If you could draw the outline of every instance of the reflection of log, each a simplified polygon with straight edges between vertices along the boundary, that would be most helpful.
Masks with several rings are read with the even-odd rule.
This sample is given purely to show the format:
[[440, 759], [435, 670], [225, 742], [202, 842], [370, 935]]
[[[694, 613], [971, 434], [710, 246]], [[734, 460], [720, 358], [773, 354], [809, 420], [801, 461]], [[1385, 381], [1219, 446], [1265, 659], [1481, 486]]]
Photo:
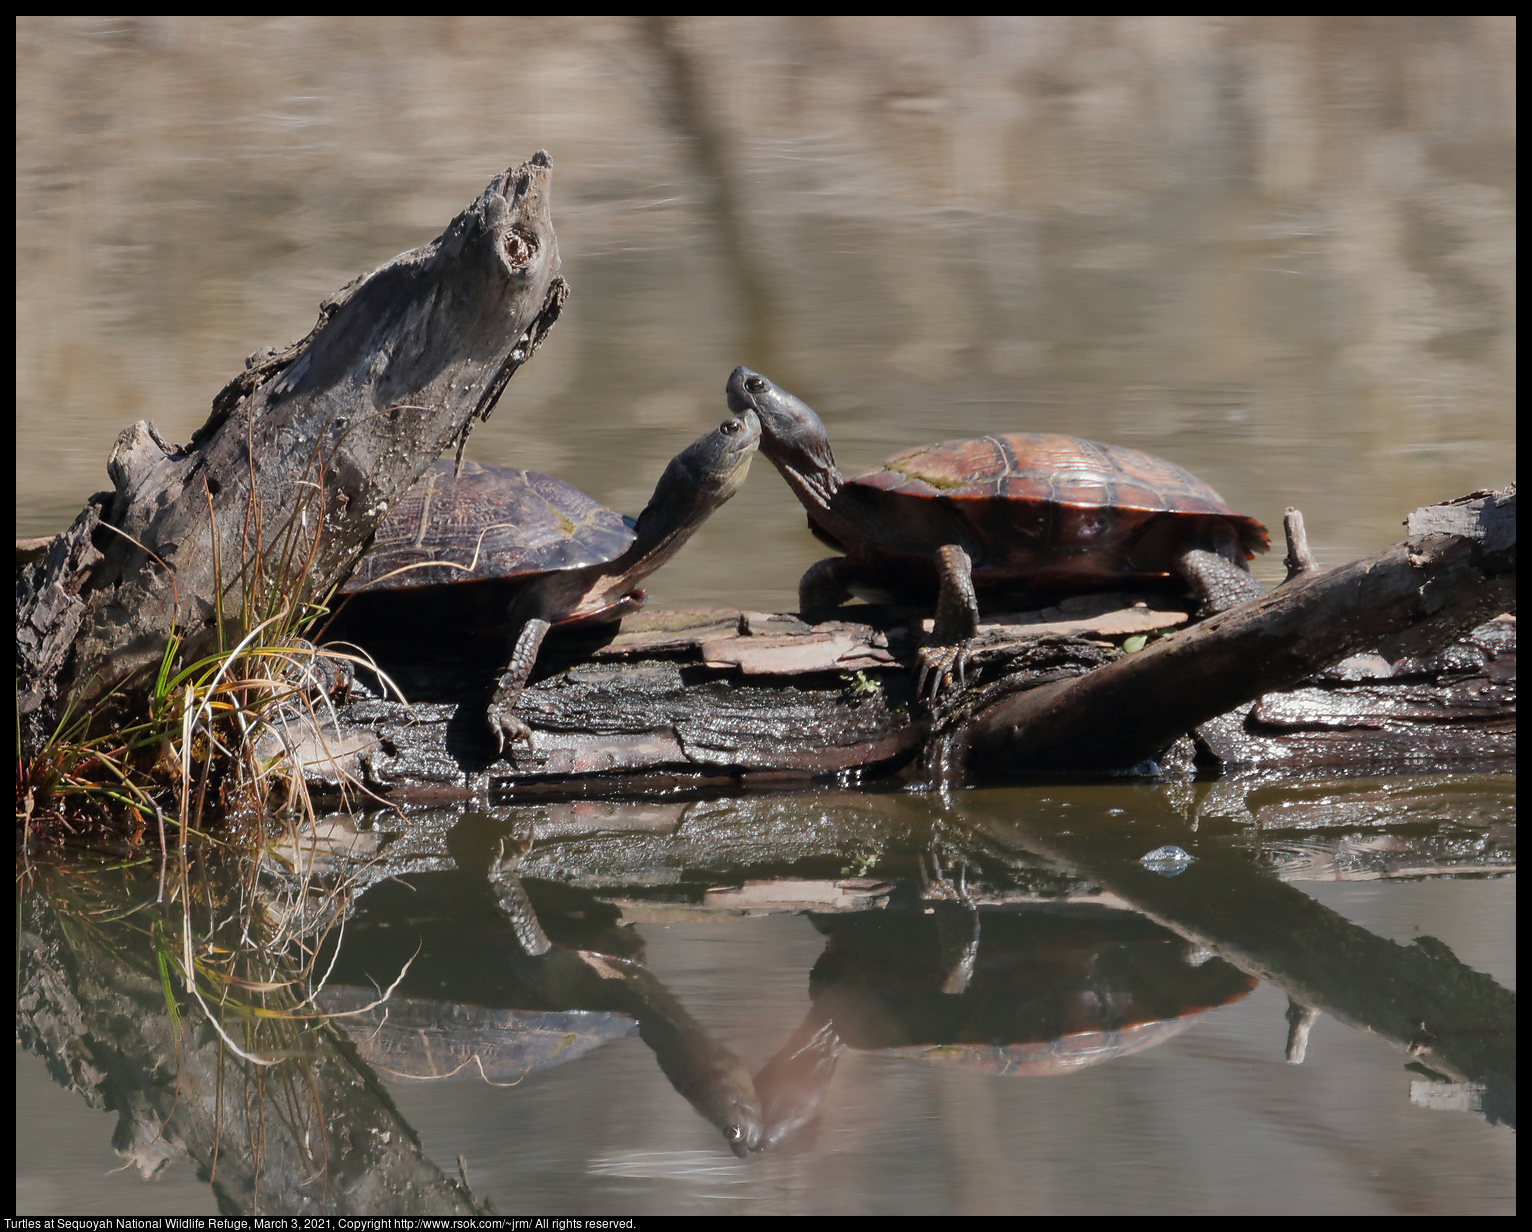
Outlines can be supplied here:
[[[1514, 604], [1514, 497], [1422, 510], [1433, 531], [1341, 569], [1303, 576], [1270, 594], [1125, 656], [1100, 638], [1175, 626], [1185, 615], [1153, 604], [1100, 612], [1096, 596], [1081, 596], [1045, 613], [1045, 623], [993, 625], [976, 655], [978, 683], [933, 721], [912, 693], [908, 668], [917, 639], [912, 613], [873, 607], [846, 607], [841, 618], [810, 627], [795, 617], [723, 610], [638, 614], [605, 642], [550, 644], [549, 664], [561, 653], [565, 667], [530, 687], [521, 706], [534, 738], [497, 756], [482, 717], [503, 647], [497, 639], [477, 649], [449, 630], [438, 658], [415, 644], [416, 661], [383, 663], [419, 705], [413, 709], [372, 696], [340, 706], [341, 728], [326, 741], [348, 774], [398, 798], [547, 791], [639, 790], [900, 771], [930, 763], [920, 755], [933, 736], [978, 777], [1055, 769], [1105, 769], [1137, 764], [1196, 727], [1204, 757], [1220, 765], [1420, 770], [1499, 764], [1514, 754], [1515, 621], [1488, 622], [1455, 643], [1458, 633]], [[1301, 683], [1351, 652], [1381, 645], [1395, 662], [1373, 655], [1313, 684]], [[305, 755], [316, 782], [336, 772], [317, 749]], [[1447, 650], [1420, 658], [1411, 647], [1435, 637]], [[1458, 516], [1460, 533], [1440, 533], [1446, 515]]]
[[[530, 826], [536, 840], [520, 866], [530, 885], [573, 882], [617, 905], [631, 918], [650, 918], [637, 905], [654, 899], [687, 920], [711, 913], [833, 912], [877, 909], [889, 894], [888, 876], [919, 878], [919, 861], [928, 859], [942, 807], [931, 795], [820, 789], [811, 795], [749, 794], [723, 800], [619, 802], [576, 800], [521, 807], [514, 812], [432, 810], [402, 817], [386, 809], [373, 813], [362, 829], [346, 815], [335, 815], [302, 840], [302, 847], [273, 849], [280, 862], [327, 879], [346, 876], [361, 890], [393, 878], [456, 870], [465, 842], [492, 849], [516, 827]], [[1515, 870], [1514, 778], [1401, 778], [1337, 792], [1335, 780], [1292, 783], [1256, 776], [1248, 783], [1234, 780], [1130, 789], [1155, 812], [1167, 801], [1176, 801], [1175, 824], [1196, 831], [1261, 835], [1251, 859], [1293, 881], [1454, 875], [1495, 876]], [[1051, 900], [1079, 892], [1086, 882], [1041, 865], [1023, 870], [1017, 857], [967, 834], [953, 841], [954, 853], [969, 861], [968, 893], [976, 905]], [[412, 945], [371, 975], [389, 980], [413, 950]], [[469, 941], [454, 937], [452, 947], [461, 954]], [[468, 964], [481, 973], [493, 964], [475, 961]], [[472, 945], [487, 945], [480, 926]]]
[[[222, 1214], [480, 1214], [467, 1190], [445, 1177], [422, 1152], [419, 1141], [376, 1080], [328, 1030], [303, 1031], [296, 1055], [265, 1071], [234, 1058], [189, 999], [181, 998], [178, 1021], [170, 1018], [149, 932], [101, 922], [104, 915], [142, 922], [128, 898], [87, 926], [76, 912], [54, 914], [43, 891], [34, 891], [25, 899], [19, 950], [18, 1039], [45, 1058], [56, 1081], [120, 1117], [112, 1145], [148, 1176], [174, 1159], [189, 1157], [201, 1178], [210, 1182]], [[242, 1044], [281, 1039], [276, 1020], [267, 1018], [240, 1035]], [[292, 1023], [285, 1044], [294, 1044], [300, 1025]]]
[[1090, 817], [1077, 808], [1055, 825], [1032, 819], [1022, 825], [1009, 816], [980, 820], [972, 809], [968, 815], [991, 838], [1024, 852], [1041, 856], [1099, 884], [1134, 908], [1241, 968], [1284, 989], [1294, 1002], [1385, 1038], [1441, 1074], [1482, 1086], [1483, 1112], [1492, 1121], [1515, 1123], [1515, 997], [1492, 978], [1464, 966], [1442, 941], [1423, 936], [1407, 947], [1374, 935], [1240, 859], [1218, 857], [1215, 849], [1171, 877], [1146, 868], [1140, 857], [1160, 843], [1188, 843], [1188, 831], [1168, 809], [1159, 820], [1139, 809], [1127, 827], [1109, 816]]
[[510, 377], [536, 348], [558, 315], [564, 292], [548, 201], [550, 160], [541, 152], [526, 164], [508, 169], [432, 243], [399, 256], [325, 301], [313, 333], [284, 351], [260, 352], [215, 400], [212, 415], [185, 448], [168, 443], [145, 421], [122, 433], [108, 466], [116, 490], [98, 494], [41, 559], [27, 566], [18, 584], [18, 698], [28, 744], [50, 731], [49, 712], [68, 702], [89, 702], [132, 673], [158, 661], [173, 626], [188, 638], [191, 654], [209, 643], [219, 604], [229, 626], [247, 598], [262, 615], [323, 596], [344, 575], [381, 517], [442, 450], [463, 439], [473, 418], [489, 415]]
[[[1482, 1086], [1484, 1112], [1503, 1120], [1513, 1067], [1514, 999], [1490, 978], [1464, 968], [1438, 941], [1402, 947], [1349, 923], [1274, 875], [1290, 880], [1459, 874], [1476, 878], [1514, 870], [1514, 826], [1499, 823], [1514, 805], [1509, 779], [1464, 786], [1414, 777], [1333, 798], [1335, 785], [1209, 784], [1078, 789], [1054, 826], [1034, 800], [1025, 828], [1014, 824], [1017, 800], [971, 796], [959, 829], [934, 794], [815, 792], [811, 798], [767, 795], [715, 801], [608, 804], [580, 801], [500, 813], [431, 811], [407, 821], [378, 813], [376, 829], [358, 830], [339, 817], [307, 852], [325, 877], [352, 874], [374, 889], [363, 898], [363, 915], [348, 927], [348, 945], [365, 934], [360, 918], [391, 894], [453, 933], [450, 949], [476, 982], [485, 979], [493, 937], [477, 918], [420, 908], [430, 884], [416, 870], [446, 870], [471, 845], [494, 848], [510, 832], [535, 836], [519, 867], [545, 902], [538, 915], [570, 945], [585, 947], [588, 930], [612, 924], [577, 898], [584, 893], [620, 909], [625, 920], [668, 922], [720, 914], [797, 912], [882, 914], [902, 894], [905, 907], [935, 844], [966, 868], [966, 894], [974, 906], [1072, 902], [1136, 910], [1287, 991], [1301, 1006], [1300, 1027], [1312, 1008], [1390, 1039], [1440, 1073]], [[1165, 842], [1189, 846], [1198, 857], [1173, 877], [1139, 863], [1147, 851]], [[389, 929], [392, 957], [370, 968], [374, 980], [396, 969], [418, 944], [407, 930]], [[822, 1055], [801, 1057], [806, 1068], [833, 1061], [834, 1040], [826, 1038]], [[578, 910], [561, 922], [556, 891]], [[1323, 832], [1306, 851], [1300, 832], [1318, 827]], [[1111, 815], [1131, 797], [1130, 819]], [[815, 1022], [791, 1051], [810, 1041]]]

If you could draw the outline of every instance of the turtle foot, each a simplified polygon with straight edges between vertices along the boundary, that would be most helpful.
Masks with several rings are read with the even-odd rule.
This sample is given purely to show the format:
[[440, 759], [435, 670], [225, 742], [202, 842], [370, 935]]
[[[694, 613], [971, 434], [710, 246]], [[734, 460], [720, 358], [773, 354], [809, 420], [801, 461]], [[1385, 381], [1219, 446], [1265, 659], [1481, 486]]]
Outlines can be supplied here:
[[509, 745], [520, 743], [530, 743], [532, 735], [531, 728], [515, 714], [513, 706], [498, 706], [492, 705], [487, 714], [487, 721], [496, 742], [497, 752], [503, 754]]
[[[919, 664], [916, 686], [917, 695], [927, 696], [928, 702], [934, 702], [941, 693], [954, 685], [966, 683], [966, 673], [971, 647], [968, 638], [954, 644], [921, 646], [916, 653]], [[929, 694], [926, 688], [929, 681]]]

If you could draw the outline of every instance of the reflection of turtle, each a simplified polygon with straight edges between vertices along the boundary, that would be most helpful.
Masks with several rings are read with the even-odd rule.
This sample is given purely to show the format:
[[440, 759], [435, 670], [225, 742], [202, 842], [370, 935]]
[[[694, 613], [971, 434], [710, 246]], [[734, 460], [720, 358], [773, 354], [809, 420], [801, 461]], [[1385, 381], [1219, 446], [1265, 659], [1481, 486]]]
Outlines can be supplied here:
[[1088, 907], [1035, 909], [981, 908], [982, 936], [965, 988], [952, 991], [951, 944], [944, 941], [937, 912], [899, 910], [809, 917], [829, 940], [810, 977], [811, 1009], [802, 1027], [754, 1078], [765, 1113], [763, 1150], [784, 1142], [812, 1120], [822, 1102], [841, 1048], [848, 1047], [1013, 1076], [1054, 1076], [1136, 1053], [1186, 1031], [1200, 1014], [1246, 995], [1257, 982], [1219, 959], [1192, 965], [1186, 942], [1139, 915]]
[[761, 1130], [761, 1107], [749, 1073], [734, 1053], [711, 1038], [670, 991], [632, 955], [605, 953], [575, 947], [556, 947], [544, 930], [531, 900], [515, 871], [520, 852], [508, 859], [499, 859], [490, 867], [490, 882], [501, 910], [530, 961], [545, 969], [544, 977], [572, 993], [580, 984], [597, 981], [595, 993], [586, 992], [584, 999], [612, 1005], [637, 1018], [641, 1037], [652, 1048], [663, 1071], [676, 1089], [705, 1118], [720, 1129], [733, 1152], [742, 1158], [758, 1148]]
[[[399, 978], [396, 994], [369, 1018], [340, 1019], [357, 1036], [386, 1016], [396, 1031], [388, 1038], [371, 1039], [363, 1054], [389, 1072], [422, 1077], [461, 1071], [502, 1081], [570, 1059], [636, 1029], [677, 1091], [722, 1132], [735, 1154], [748, 1155], [760, 1138], [760, 1108], [748, 1072], [731, 1051], [714, 1041], [641, 961], [643, 940], [632, 928], [619, 926], [620, 911], [585, 892], [556, 882], [518, 879], [515, 856], [491, 862], [487, 886], [483, 872], [420, 872], [378, 884], [363, 897], [335, 962], [332, 983], [350, 987], [337, 993], [332, 1013], [360, 1007]], [[482, 870], [482, 858], [463, 857]]]
[[805, 403], [750, 370], [738, 367], [727, 382], [728, 404], [737, 414], [754, 410], [762, 421], [762, 447], [806, 508], [813, 534], [846, 555], [816, 563], [799, 582], [803, 610], [845, 603], [858, 583], [884, 591], [939, 595], [931, 644], [921, 650], [923, 668], [934, 670], [939, 686], [959, 674], [979, 617], [977, 591], [1075, 590], [1176, 576], [1188, 581], [1207, 611], [1222, 610], [1260, 592], [1245, 561], [1269, 544], [1264, 526], [1229, 507], [1213, 489], [1177, 465], [1138, 451], [1062, 435], [1015, 433], [941, 443], [907, 451], [860, 475], [842, 478], [822, 422]]
[[635, 522], [605, 508], [562, 481], [534, 472], [467, 463], [459, 475], [448, 462], [436, 462], [378, 528], [373, 547], [340, 591], [354, 596], [346, 628], [384, 626], [396, 639], [461, 627], [477, 617], [510, 629], [507, 663], [489, 707], [488, 718], [499, 742], [530, 739], [530, 730], [513, 712], [550, 626], [615, 620], [642, 605], [645, 595], [637, 583], [668, 561], [713, 511], [729, 499], [742, 483], [759, 440], [759, 424], [751, 412], [727, 420], [676, 456], [665, 470], [648, 505]]
[[346, 1030], [364, 1060], [377, 1071], [399, 1077], [426, 1080], [461, 1078], [507, 1084], [516, 1082], [529, 1073], [573, 1061], [606, 1042], [637, 1032], [636, 1020], [618, 1013], [586, 1010], [531, 1010], [483, 1007], [452, 1002], [420, 1000], [395, 994], [382, 1001], [378, 989], [330, 984], [320, 994], [320, 1006]]

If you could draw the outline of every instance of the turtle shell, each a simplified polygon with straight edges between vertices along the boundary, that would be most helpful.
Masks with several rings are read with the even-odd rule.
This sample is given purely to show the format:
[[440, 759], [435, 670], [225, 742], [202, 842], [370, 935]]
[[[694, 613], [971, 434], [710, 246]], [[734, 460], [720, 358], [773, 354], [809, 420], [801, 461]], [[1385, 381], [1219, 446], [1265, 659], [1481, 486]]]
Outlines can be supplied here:
[[609, 1041], [639, 1032], [637, 1019], [617, 1013], [574, 1009], [557, 1011], [489, 1007], [413, 999], [394, 995], [381, 1002], [378, 989], [329, 985], [321, 995], [320, 1004], [326, 1013], [337, 1015], [365, 1062], [384, 1073], [422, 1080], [469, 1079], [499, 1084], [514, 1083], [530, 1072], [570, 1062]]
[[[976, 549], [975, 584], [1027, 578], [1033, 584], [1061, 584], [1168, 576], [1178, 552], [1223, 532], [1216, 523], [1231, 528], [1246, 559], [1269, 546], [1267, 531], [1259, 522], [1234, 510], [1207, 484], [1176, 464], [1140, 451], [1058, 434], [1012, 433], [933, 444], [899, 453], [874, 469], [850, 478], [835, 497], [835, 510], [855, 525], [880, 528], [865, 547], [881, 555], [926, 557], [942, 542], [963, 542]], [[850, 551], [862, 545], [836, 544]]]
[[1209, 1011], [1245, 997], [1258, 981], [1217, 958], [1191, 966], [1182, 939], [1139, 915], [1086, 905], [979, 908], [980, 943], [971, 982], [962, 994], [946, 994], [936, 918], [890, 911], [854, 916], [810, 916], [830, 941], [810, 977], [810, 994], [816, 1009], [830, 1019], [843, 1042], [854, 1049], [1009, 1076], [1034, 1077], [1068, 1073], [1153, 1048], [1182, 1033]]
[[[496, 579], [513, 579], [601, 564], [619, 557], [634, 541], [634, 521], [601, 505], [567, 483], [539, 472], [465, 462], [459, 474], [449, 462], [437, 461], [377, 528], [373, 547], [340, 590], [345, 595], [368, 587], [370, 591], [415, 589]], [[431, 567], [431, 562], [447, 562], [464, 568]]]

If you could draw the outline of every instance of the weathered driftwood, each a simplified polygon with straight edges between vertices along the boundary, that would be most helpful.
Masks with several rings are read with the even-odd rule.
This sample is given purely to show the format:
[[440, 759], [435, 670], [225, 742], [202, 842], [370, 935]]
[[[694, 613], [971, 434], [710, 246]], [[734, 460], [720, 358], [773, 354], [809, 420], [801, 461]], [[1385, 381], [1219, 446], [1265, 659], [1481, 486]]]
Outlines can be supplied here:
[[488, 416], [514, 372], [535, 350], [557, 317], [565, 294], [549, 207], [550, 159], [541, 151], [525, 164], [508, 168], [431, 243], [400, 255], [326, 300], [311, 335], [284, 350], [259, 352], [214, 402], [212, 415], [184, 448], [167, 442], [145, 421], [121, 434], [108, 465], [114, 491], [100, 493], [18, 580], [18, 699], [25, 744], [34, 747], [64, 705], [87, 703], [161, 657], [171, 629], [179, 629], [192, 653], [212, 640], [220, 606], [226, 626], [250, 594], [261, 612], [320, 597], [349, 569], [381, 517], [443, 450], [464, 439], [473, 419]]
[[[381, 664], [418, 703], [410, 708], [372, 691], [339, 706], [340, 728], [299, 750], [315, 782], [345, 775], [393, 798], [488, 797], [539, 791], [618, 792], [898, 773], [956, 778], [1139, 767], [1194, 730], [1204, 765], [1421, 770], [1502, 763], [1514, 753], [1515, 620], [1487, 620], [1514, 604], [1511, 493], [1444, 508], [1472, 519], [1455, 534], [1432, 533], [1329, 573], [1303, 573], [1271, 594], [1128, 655], [1108, 640], [1184, 624], [1186, 612], [1160, 597], [1080, 596], [1045, 612], [1001, 617], [983, 628], [969, 687], [933, 715], [912, 691], [910, 672], [920, 613], [855, 606], [813, 626], [796, 616], [719, 609], [631, 616], [619, 633], [563, 641], [521, 704], [534, 738], [497, 754], [481, 716], [503, 645], [467, 646], [459, 635]], [[1436, 656], [1346, 656], [1424, 624], [1450, 648]]]

